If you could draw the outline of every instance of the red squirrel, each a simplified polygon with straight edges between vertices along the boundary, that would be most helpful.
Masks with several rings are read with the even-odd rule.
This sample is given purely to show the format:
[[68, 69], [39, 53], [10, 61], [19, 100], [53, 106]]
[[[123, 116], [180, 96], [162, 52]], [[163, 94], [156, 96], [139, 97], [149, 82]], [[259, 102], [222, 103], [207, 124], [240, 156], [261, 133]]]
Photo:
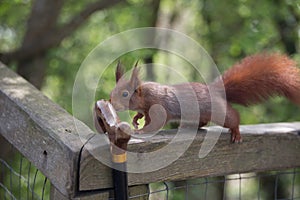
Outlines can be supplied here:
[[[181, 116], [179, 103], [173, 91], [184, 91], [186, 87], [191, 87], [195, 92], [199, 109], [200, 115], [199, 124], [199, 128], [206, 125], [210, 121], [229, 129], [231, 134], [231, 141], [237, 143], [242, 141], [239, 129], [240, 120], [239, 113], [229, 104], [232, 103], [240, 104], [244, 106], [248, 106], [262, 102], [273, 96], [285, 96], [295, 104], [300, 105], [300, 70], [294, 61], [284, 55], [274, 53], [274, 54], [263, 53], [246, 57], [238, 63], [234, 65], [221, 76], [208, 85], [200, 83], [185, 83], [173, 85], [164, 85], [154, 82], [142, 82], [139, 77], [139, 69], [136, 64], [133, 69], [130, 81], [123, 78], [124, 71], [119, 61], [116, 72], [116, 86], [111, 93], [110, 100], [113, 106], [117, 111], [126, 110], [131, 110], [139, 112], [134, 117], [132, 122], [135, 128], [138, 129], [138, 120], [145, 117], [145, 126], [141, 129], [137, 130], [138, 133], [148, 132], [147, 127], [149, 127], [151, 120], [151, 116], [149, 113], [150, 107], [157, 104], [165, 108], [165, 119], [164, 124], [171, 120], [180, 120]], [[226, 98], [218, 96], [217, 102], [223, 102], [219, 105], [226, 107], [225, 121], [211, 120], [211, 99], [208, 88], [211, 87], [218, 89], [222, 85], [225, 89]], [[188, 102], [190, 97], [187, 94], [184, 100]]]

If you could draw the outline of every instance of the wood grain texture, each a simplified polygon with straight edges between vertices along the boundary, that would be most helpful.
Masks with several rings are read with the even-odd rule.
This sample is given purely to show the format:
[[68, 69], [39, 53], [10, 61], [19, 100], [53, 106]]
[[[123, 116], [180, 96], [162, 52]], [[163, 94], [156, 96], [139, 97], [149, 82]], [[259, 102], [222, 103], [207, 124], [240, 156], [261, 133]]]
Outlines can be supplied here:
[[136, 186], [133, 186], [129, 187], [129, 195], [130, 199], [135, 200], [147, 200], [149, 199], [149, 195], [150, 191], [149, 190], [148, 185], [140, 185]]
[[[0, 134], [4, 137], [39, 169], [61, 193], [67, 196], [71, 196], [75, 194], [77, 170], [79, 153], [86, 139], [89, 138], [92, 131], [82, 123], [78, 122], [76, 130], [73, 117], [60, 107], [55, 104], [25, 80], [0, 63]], [[78, 137], [78, 131], [80, 131], [83, 137]]]
[[54, 186], [51, 186], [50, 193], [50, 200], [70, 200], [68, 199], [77, 200], [108, 200], [109, 198], [109, 192], [100, 193], [96, 194], [94, 193], [88, 194], [84, 196], [78, 196], [73, 198], [67, 197], [59, 192]]
[[[229, 142], [231, 135], [224, 130], [211, 152], [205, 157], [201, 159], [198, 156], [200, 148], [205, 136], [205, 130], [199, 131], [188, 150], [174, 162], [168, 166], [157, 171], [146, 173], [128, 173], [129, 185], [140, 185], [155, 182], [180, 180], [208, 176], [214, 176], [248, 172], [255, 172], [296, 167], [300, 167], [300, 135], [300, 122], [293, 123], [285, 123], [265, 124], [242, 126], [241, 129], [243, 140], [243, 144], [233, 144]], [[84, 190], [102, 188], [107, 188], [112, 186], [109, 168], [96, 159], [99, 155], [102, 158], [109, 155], [109, 150], [105, 141], [105, 135], [98, 135], [94, 140], [93, 137], [83, 150], [80, 165], [80, 180], [79, 184], [80, 188]], [[162, 131], [149, 139], [137, 142], [131, 142], [128, 147], [129, 151], [138, 152], [146, 152], [155, 150], [163, 147], [171, 141], [176, 132], [174, 129], [173, 131]], [[159, 155], [163, 161], [167, 156], [177, 153], [177, 149], [175, 148], [168, 151], [167, 155]], [[140, 157], [138, 162], [148, 158]], [[189, 138], [189, 133], [187, 133], [185, 138]]]

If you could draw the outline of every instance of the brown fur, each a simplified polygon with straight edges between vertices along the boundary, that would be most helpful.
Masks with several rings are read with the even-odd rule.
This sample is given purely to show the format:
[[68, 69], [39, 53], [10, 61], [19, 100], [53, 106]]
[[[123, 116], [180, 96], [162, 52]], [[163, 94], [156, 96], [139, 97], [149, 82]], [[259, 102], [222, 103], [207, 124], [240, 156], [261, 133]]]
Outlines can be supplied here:
[[293, 102], [300, 105], [300, 71], [295, 62], [284, 55], [276, 54], [257, 54], [259, 55], [250, 56], [244, 59], [225, 72], [222, 77], [226, 91], [227, 101], [234, 103], [245, 105], [245, 106], [259, 103], [266, 100], [270, 97], [278, 95], [281, 96], [285, 96]]
[[[124, 110], [128, 109], [137, 111], [138, 113], [133, 120], [134, 127], [138, 128], [138, 119], [145, 117], [145, 126], [137, 132], [144, 132], [155, 131], [155, 126], [150, 122], [159, 119], [159, 115], [150, 119], [149, 110], [153, 105], [158, 104], [163, 107], [166, 113], [166, 122], [173, 120], [180, 120], [182, 116], [181, 106], [180, 101], [192, 106], [185, 108], [193, 120], [199, 121], [199, 127], [204, 126], [210, 121], [230, 129], [232, 142], [241, 142], [241, 138], [239, 130], [240, 117], [237, 111], [233, 109], [229, 103], [237, 103], [245, 106], [262, 102], [272, 96], [278, 95], [285, 96], [295, 103], [300, 105], [300, 70], [296, 67], [296, 63], [286, 56], [277, 54], [259, 54], [247, 57], [232, 67], [214, 82], [208, 85], [197, 83], [186, 83], [175, 85], [163, 85], [153, 82], [143, 82], [139, 79], [137, 66], [134, 67], [130, 81], [121, 78], [122, 73], [122, 69], [118, 66], [116, 73], [117, 84], [111, 94], [111, 102], [116, 110]], [[219, 90], [223, 85], [225, 89], [226, 98], [216, 92], [212, 99], [208, 88], [213, 88]], [[191, 104], [196, 101], [197, 102], [200, 115], [199, 119], [192, 118], [195, 109]], [[214, 112], [219, 112], [213, 120], [212, 115], [212, 101], [214, 101]], [[129, 96], [123, 97], [124, 91], [129, 93]], [[178, 96], [183, 97], [178, 100]], [[221, 117], [225, 114], [225, 119]]]

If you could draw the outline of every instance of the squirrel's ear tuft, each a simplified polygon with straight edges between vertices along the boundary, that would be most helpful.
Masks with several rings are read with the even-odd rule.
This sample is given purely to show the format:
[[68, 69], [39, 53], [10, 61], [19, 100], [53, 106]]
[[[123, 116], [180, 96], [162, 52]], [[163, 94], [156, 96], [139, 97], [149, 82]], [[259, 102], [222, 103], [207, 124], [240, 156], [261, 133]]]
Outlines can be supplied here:
[[138, 63], [138, 61], [137, 61], [133, 69], [130, 81], [131, 87], [135, 89], [139, 86], [141, 81], [140, 82], [139, 75], [139, 68], [137, 67]]
[[122, 77], [124, 73], [124, 69], [119, 59], [117, 66], [115, 75], [116, 77], [116, 82], [118, 82], [121, 77]]

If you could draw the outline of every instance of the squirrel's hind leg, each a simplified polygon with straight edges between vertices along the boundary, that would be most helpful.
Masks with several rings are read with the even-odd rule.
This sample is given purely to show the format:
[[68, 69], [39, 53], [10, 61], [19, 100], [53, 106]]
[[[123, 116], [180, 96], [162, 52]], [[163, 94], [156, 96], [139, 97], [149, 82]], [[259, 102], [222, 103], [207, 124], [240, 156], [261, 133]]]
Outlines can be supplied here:
[[240, 116], [238, 112], [234, 109], [230, 106], [232, 105], [227, 104], [227, 109], [224, 126], [225, 128], [229, 128], [231, 133], [231, 142], [236, 143], [241, 143], [242, 141], [242, 139], [239, 128], [240, 120]]
[[[231, 133], [231, 142], [236, 143], [241, 143], [242, 141], [241, 135], [240, 134], [239, 127], [240, 119], [239, 114], [236, 110], [231, 107], [231, 105], [227, 104], [227, 113], [226, 111], [225, 121], [223, 125], [225, 128], [229, 128]], [[221, 125], [220, 123], [219, 125]]]

